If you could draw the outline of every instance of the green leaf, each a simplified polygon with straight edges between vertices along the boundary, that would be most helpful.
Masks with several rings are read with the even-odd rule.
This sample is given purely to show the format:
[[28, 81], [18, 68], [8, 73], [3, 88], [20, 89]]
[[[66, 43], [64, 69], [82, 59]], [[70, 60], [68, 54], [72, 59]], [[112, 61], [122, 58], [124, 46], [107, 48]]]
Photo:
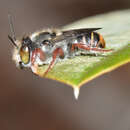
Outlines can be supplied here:
[[[130, 14], [130, 10], [126, 10], [124, 11], [119, 11], [96, 16], [85, 19], [80, 20], [76, 22], [64, 27], [65, 30], [80, 28], [88, 28], [95, 27], [97, 28], [99, 27], [104, 28], [98, 31], [99, 32], [103, 35], [106, 42], [106, 49], [114, 49], [114, 51], [107, 53], [101, 54], [98, 56], [78, 56], [72, 59], [68, 59], [64, 61], [57, 63], [56, 64], [52, 70], [48, 73], [46, 77], [52, 79], [57, 80], [72, 86], [75, 90], [75, 95], [76, 93], [78, 97], [78, 89], [84, 84], [100, 75], [101, 75], [114, 69], [120, 66], [129, 62], [130, 62]], [[41, 66], [38, 71], [39, 75], [43, 76], [44, 71], [46, 70], [48, 66]]]

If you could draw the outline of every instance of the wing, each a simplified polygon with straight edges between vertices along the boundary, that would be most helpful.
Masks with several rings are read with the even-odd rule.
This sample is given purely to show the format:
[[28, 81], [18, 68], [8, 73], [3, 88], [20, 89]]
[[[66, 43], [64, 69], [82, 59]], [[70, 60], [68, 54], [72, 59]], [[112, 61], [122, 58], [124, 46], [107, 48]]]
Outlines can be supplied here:
[[59, 42], [61, 42], [65, 40], [70, 40], [79, 36], [81, 36], [85, 34], [90, 33], [97, 30], [102, 29], [100, 28], [82, 28], [84, 29], [79, 29], [64, 31], [62, 31], [62, 35], [60, 35], [50, 41], [53, 43], [53, 44]]
[[80, 35], [89, 33], [100, 29], [102, 28], [83, 28], [81, 29], [77, 29], [73, 30], [63, 31], [63, 35]]

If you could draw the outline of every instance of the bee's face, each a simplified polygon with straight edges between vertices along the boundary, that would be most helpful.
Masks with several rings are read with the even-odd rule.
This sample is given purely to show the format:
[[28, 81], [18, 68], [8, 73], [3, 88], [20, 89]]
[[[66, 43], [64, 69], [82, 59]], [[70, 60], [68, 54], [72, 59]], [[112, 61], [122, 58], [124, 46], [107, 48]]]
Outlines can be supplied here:
[[30, 65], [30, 60], [31, 48], [30, 44], [31, 46], [31, 41], [28, 37], [26, 38], [21, 39], [23, 40], [17, 41], [16, 42], [16, 43], [18, 47], [19, 48], [15, 48], [13, 56], [13, 58], [15, 61], [17, 66], [21, 68], [25, 67], [29, 67]]

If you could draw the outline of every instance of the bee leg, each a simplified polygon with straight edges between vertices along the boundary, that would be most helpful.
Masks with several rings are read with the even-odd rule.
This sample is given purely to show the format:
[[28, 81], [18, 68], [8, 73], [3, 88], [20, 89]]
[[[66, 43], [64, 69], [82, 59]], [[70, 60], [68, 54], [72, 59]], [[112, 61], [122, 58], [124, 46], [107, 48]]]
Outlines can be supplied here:
[[41, 61], [45, 60], [45, 56], [43, 51], [39, 48], [36, 48], [32, 53], [31, 61], [32, 65], [35, 63], [37, 55], [38, 57], [39, 55], [39, 57]]
[[70, 48], [69, 49], [69, 58], [73, 58], [75, 55], [75, 53], [78, 49], [77, 45], [76, 47], [75, 44], [71, 44]]
[[33, 72], [37, 74], [37, 71], [38, 65], [39, 64], [35, 63], [37, 55], [38, 57], [39, 55], [40, 60], [44, 60], [45, 58], [44, 52], [39, 48], [36, 48], [33, 52], [32, 50], [31, 63], [31, 68]]
[[93, 50], [91, 51], [104, 52], [109, 52], [114, 50], [112, 49], [108, 49], [94, 48], [86, 46], [85, 45], [81, 43], [82, 44], [75, 44], [71, 45], [74, 47], [72, 48], [77, 47], [80, 49], [82, 49], [90, 51]]
[[37, 69], [38, 69], [38, 65], [34, 64], [36, 65], [32, 65], [31, 68], [31, 69], [34, 74], [38, 74]]
[[64, 52], [63, 52], [62, 48], [56, 48], [53, 53], [52, 59], [53, 58], [49, 66], [46, 71], [45, 70], [44, 76], [46, 76], [48, 72], [52, 69], [55, 63], [57, 56], [62, 57], [64, 56]]

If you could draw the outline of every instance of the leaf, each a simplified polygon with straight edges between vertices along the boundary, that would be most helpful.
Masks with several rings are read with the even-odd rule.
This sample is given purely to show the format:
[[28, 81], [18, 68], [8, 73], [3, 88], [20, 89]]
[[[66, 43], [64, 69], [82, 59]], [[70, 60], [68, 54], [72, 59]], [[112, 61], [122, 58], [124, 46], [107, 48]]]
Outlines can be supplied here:
[[[85, 19], [80, 20], [76, 22], [64, 27], [64, 30], [80, 28], [97, 28], [99, 27], [104, 28], [98, 31], [99, 32], [103, 35], [106, 41], [106, 48], [109, 49], [114, 49], [114, 51], [113, 52], [105, 53], [101, 55], [97, 56], [78, 56], [72, 59], [68, 59], [64, 61], [56, 63], [56, 64], [52, 70], [48, 73], [46, 77], [52, 79], [57, 80], [72, 86], [75, 90], [75, 96], [78, 97], [79, 89], [83, 84], [97, 77], [98, 76], [110, 71], [120, 66], [129, 62], [130, 62], [130, 14], [130, 10], [126, 10], [124, 11], [119, 11], [101, 15], [99, 15]], [[38, 72], [40, 76], [43, 76], [44, 71], [46, 70], [48, 66], [43, 66], [39, 67]]]

